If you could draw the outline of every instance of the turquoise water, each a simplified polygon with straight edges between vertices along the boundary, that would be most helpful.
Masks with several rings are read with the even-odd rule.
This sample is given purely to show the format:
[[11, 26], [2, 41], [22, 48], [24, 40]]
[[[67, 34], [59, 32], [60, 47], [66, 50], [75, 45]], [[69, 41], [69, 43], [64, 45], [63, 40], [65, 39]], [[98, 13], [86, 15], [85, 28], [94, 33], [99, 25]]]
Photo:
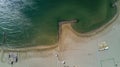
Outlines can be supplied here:
[[0, 40], [1, 46], [12, 47], [24, 47], [42, 45], [50, 45], [55, 44], [58, 40], [58, 27], [59, 20], [66, 20], [77, 19], [81, 22], [79, 22], [73, 25], [73, 28], [78, 32], [87, 32], [97, 28], [97, 27], [94, 28], [93, 25], [95, 26], [98, 25], [99, 28], [104, 22], [105, 24], [106, 19], [109, 20], [106, 18], [111, 17], [109, 19], [115, 14], [115, 8], [113, 8], [109, 7], [109, 6], [112, 1], [113, 0], [16, 0], [0, 0]]

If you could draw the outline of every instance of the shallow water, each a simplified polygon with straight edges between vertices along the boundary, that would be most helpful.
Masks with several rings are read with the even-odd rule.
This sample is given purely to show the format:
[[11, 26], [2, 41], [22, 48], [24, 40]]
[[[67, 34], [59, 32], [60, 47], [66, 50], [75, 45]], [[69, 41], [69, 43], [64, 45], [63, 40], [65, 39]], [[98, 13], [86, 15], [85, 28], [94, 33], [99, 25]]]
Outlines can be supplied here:
[[[86, 32], [86, 29], [87, 31], [94, 30], [92, 29], [97, 27], [92, 27], [93, 25], [95, 26], [101, 24], [109, 15], [111, 19], [115, 12], [114, 8], [110, 8], [108, 5], [110, 4], [112, 0], [103, 0], [105, 1], [99, 0], [0, 0], [0, 42], [2, 46], [13, 47], [20, 47], [42, 45], [48, 45], [55, 44], [58, 40], [58, 21], [63, 20], [79, 19], [81, 21], [73, 26], [74, 29], [79, 32]], [[87, 29], [91, 28], [90, 30]], [[100, 24], [97, 24], [98, 23]]]

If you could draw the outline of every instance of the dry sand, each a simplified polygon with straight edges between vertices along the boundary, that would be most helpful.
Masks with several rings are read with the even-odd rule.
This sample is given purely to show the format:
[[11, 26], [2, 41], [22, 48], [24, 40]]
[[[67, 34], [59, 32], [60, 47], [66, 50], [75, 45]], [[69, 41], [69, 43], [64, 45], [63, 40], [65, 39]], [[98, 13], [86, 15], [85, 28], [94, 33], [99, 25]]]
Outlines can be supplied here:
[[[119, 24], [120, 18], [120, 16], [118, 16], [118, 18], [114, 23], [110, 24], [109, 25], [105, 30], [101, 32], [96, 34], [96, 35], [88, 37], [89, 36], [85, 37], [81, 36], [82, 35], [84, 34], [80, 34], [79, 35], [78, 37], [78, 33], [74, 32], [75, 31], [71, 28], [71, 24], [66, 24], [62, 25], [61, 29], [62, 29], [60, 37], [60, 39], [59, 43], [56, 44], [59, 46], [52, 46], [52, 49], [49, 49], [49, 45], [47, 48], [50, 50], [42, 50], [41, 52], [41, 47], [28, 48], [20, 49], [9, 49], [5, 52], [2, 53], [4, 53], [4, 57], [0, 58], [2, 59], [0, 60], [4, 62], [0, 62], [0, 65], [3, 67], [10, 67], [10, 65], [7, 60], [8, 60], [7, 56], [9, 52], [9, 51], [13, 51], [17, 53], [19, 58], [19, 62], [14, 64], [13, 67], [63, 67], [67, 66], [72, 67], [76, 66], [77, 67], [100, 67], [100, 63], [99, 65], [102, 56], [101, 55], [99, 56], [100, 53], [98, 51], [98, 44], [103, 41], [107, 41], [108, 44], [110, 42], [113, 41], [117, 42], [116, 41], [115, 39], [119, 39], [120, 38], [119, 33], [120, 33], [118, 28], [120, 27], [120, 22]], [[60, 62], [65, 61], [66, 63], [67, 64], [63, 64]], [[45, 48], [47, 47], [42, 47], [42, 49]], [[2, 56], [1, 54], [0, 52], [0, 56]], [[117, 46], [119, 44], [118, 42]], [[108, 57], [107, 54], [106, 57]], [[117, 53], [116, 55], [118, 56]], [[54, 56], [57, 55], [59, 56]], [[109, 37], [109, 41], [108, 39]], [[112, 46], [111, 44], [110, 46]], [[114, 36], [115, 35], [117, 36]], [[112, 51], [112, 48], [111, 49]], [[113, 51], [114, 53], [114, 50]]]

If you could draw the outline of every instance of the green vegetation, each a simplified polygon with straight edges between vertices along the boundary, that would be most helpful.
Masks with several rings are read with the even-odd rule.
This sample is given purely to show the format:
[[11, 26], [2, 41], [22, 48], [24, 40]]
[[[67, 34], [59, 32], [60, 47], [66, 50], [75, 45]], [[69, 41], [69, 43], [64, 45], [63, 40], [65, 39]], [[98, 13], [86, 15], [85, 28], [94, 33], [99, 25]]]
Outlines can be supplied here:
[[[2, 14], [6, 11], [0, 13], [0, 15], [2, 15], [2, 18], [0, 18], [0, 41], [1, 45], [12, 47], [24, 47], [42, 45], [50, 45], [55, 44], [58, 40], [58, 32], [59, 32], [58, 28], [59, 20], [64, 20], [79, 19], [79, 22], [74, 24], [73, 23], [73, 28], [78, 32], [82, 33], [87, 32], [94, 30], [98, 28], [109, 21], [114, 15], [116, 12], [116, 8], [112, 8], [110, 4], [111, 4], [113, 0], [23, 0], [23, 3], [21, 0], [17, 0], [19, 1], [13, 2], [13, 4], [10, 3], [8, 7], [12, 6], [11, 9], [13, 13], [9, 12], [7, 12], [4, 15], [8, 16], [8, 17], [4, 17]], [[4, 40], [3, 32], [5, 32], [7, 34], [5, 43], [3, 45], [3, 38]], [[1, 6], [0, 9], [4, 9]], [[8, 19], [8, 18], [10, 15], [10, 19]], [[5, 7], [4, 7], [5, 10], [7, 8]], [[2, 22], [6, 22], [7, 23], [4, 23]], [[6, 10], [8, 11], [8, 9]], [[17, 6], [19, 7], [16, 7]], [[15, 18], [17, 19], [14, 19]]]

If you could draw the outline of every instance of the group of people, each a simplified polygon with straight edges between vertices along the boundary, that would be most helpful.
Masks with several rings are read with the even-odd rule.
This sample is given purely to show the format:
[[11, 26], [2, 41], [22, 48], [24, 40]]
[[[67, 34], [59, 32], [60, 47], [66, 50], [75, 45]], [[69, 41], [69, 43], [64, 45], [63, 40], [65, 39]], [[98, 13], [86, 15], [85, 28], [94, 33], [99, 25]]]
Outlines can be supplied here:
[[18, 62], [18, 55], [15, 53], [9, 53], [8, 58], [8, 63], [12, 65], [13, 65], [13, 64]]

